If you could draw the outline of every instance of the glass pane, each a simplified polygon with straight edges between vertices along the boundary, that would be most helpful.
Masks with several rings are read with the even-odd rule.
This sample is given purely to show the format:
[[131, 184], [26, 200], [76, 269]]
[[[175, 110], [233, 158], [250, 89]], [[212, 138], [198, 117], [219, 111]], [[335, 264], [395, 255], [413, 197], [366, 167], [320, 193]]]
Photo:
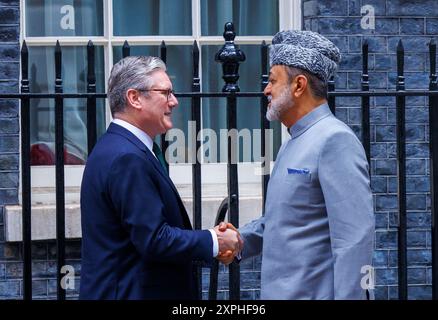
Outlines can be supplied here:
[[[240, 134], [242, 130], [251, 131], [251, 144], [250, 160], [244, 149], [244, 144], [239, 142], [239, 161], [247, 162], [254, 161], [260, 161], [260, 135], [256, 134], [260, 128], [261, 117], [260, 112], [260, 98], [237, 98], [237, 129]], [[247, 91], [252, 92], [260, 91], [261, 83], [260, 46], [256, 45], [242, 45], [238, 47], [246, 54], [246, 61], [240, 64], [239, 73], [240, 77], [238, 82], [241, 92]], [[221, 92], [224, 84], [222, 69], [221, 64], [214, 61], [215, 54], [222, 46], [216, 45], [202, 46], [202, 87], [204, 92]], [[225, 129], [227, 124], [226, 119], [226, 98], [217, 98], [215, 99], [203, 99], [202, 107], [204, 127], [208, 127], [212, 129], [219, 135], [221, 129]], [[271, 122], [271, 127], [273, 130], [273, 150], [274, 160], [281, 144], [281, 126], [279, 122]], [[218, 149], [218, 159], [224, 160], [225, 155], [221, 155]]]
[[114, 36], [159, 35], [192, 35], [192, 23], [191, 0], [162, 0], [158, 1], [154, 0], [113, 0], [113, 20]]
[[213, 36], [222, 35], [224, 31], [224, 26], [226, 22], [233, 22], [237, 36], [251, 36], [272, 35], [279, 31], [279, 11], [278, 0], [201, 0], [201, 25], [202, 35], [207, 36]]
[[[55, 130], [54, 99], [30, 99], [31, 119], [31, 165], [55, 165]], [[64, 99], [64, 140], [65, 164], [84, 164], [87, 157], [87, 134], [86, 99]], [[29, 47], [29, 68], [30, 92], [40, 93], [54, 92], [55, 74], [54, 47]], [[62, 54], [63, 63], [62, 67], [63, 89], [65, 93], [86, 92], [87, 76], [86, 47], [62, 47]], [[104, 60], [103, 47], [95, 47], [96, 92], [105, 92], [104, 79]], [[105, 106], [104, 99], [97, 99], [96, 103], [97, 111], [97, 124], [98, 138], [105, 130]]]
[[103, 2], [100, 0], [26, 0], [26, 36], [103, 36]]
[[[167, 72], [172, 82], [173, 88], [176, 92], [190, 92], [192, 85], [193, 62], [192, 55], [192, 46], [182, 45], [178, 46], [170, 45], [167, 48], [167, 59], [166, 64], [167, 68]], [[188, 128], [191, 117], [191, 98], [178, 98], [179, 106], [172, 112], [173, 130], [178, 129], [184, 132], [185, 142], [184, 146], [188, 146]], [[160, 46], [131, 46], [130, 53], [133, 56], [141, 55], [154, 56], [160, 56]], [[122, 46], [116, 46], [113, 50], [114, 63], [118, 62], [122, 57]], [[186, 149], [184, 155], [180, 154], [175, 154], [170, 158], [170, 162], [174, 162], [178, 159], [182, 161], [187, 160], [187, 156], [190, 150]], [[174, 142], [169, 141], [169, 145]]]

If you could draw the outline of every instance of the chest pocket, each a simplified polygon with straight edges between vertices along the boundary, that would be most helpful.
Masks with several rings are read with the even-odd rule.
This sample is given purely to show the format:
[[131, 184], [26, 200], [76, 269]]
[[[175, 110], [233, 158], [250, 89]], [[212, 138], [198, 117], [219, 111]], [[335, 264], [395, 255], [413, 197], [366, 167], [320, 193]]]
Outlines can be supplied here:
[[289, 195], [293, 197], [298, 196], [302, 198], [306, 202], [308, 201], [311, 185], [311, 172], [305, 173], [292, 173], [284, 172], [282, 178], [286, 191]]

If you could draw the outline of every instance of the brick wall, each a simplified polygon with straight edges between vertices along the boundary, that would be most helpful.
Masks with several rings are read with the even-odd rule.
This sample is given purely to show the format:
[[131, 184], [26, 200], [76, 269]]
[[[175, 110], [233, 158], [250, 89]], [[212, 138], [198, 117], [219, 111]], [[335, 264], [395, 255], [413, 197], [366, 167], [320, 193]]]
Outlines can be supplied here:
[[[405, 72], [407, 89], [428, 88], [429, 77], [428, 43], [433, 38], [438, 41], [438, 2], [434, 0], [344, 0], [338, 1], [320, 0], [304, 1], [304, 21], [305, 29], [320, 32], [337, 44], [342, 52], [343, 58], [336, 79], [336, 89], [359, 89], [361, 73], [361, 48], [363, 40], [368, 39], [370, 55], [369, 61], [370, 89], [394, 89], [396, 76], [396, 58], [395, 53], [398, 40], [402, 39], [405, 50]], [[374, 256], [377, 287], [375, 296], [379, 299], [397, 299], [397, 293], [397, 179], [395, 98], [387, 97], [379, 97], [371, 99], [371, 125], [372, 187], [374, 194], [376, 225], [376, 248]], [[429, 185], [428, 112], [426, 97], [408, 97], [406, 104], [407, 173], [408, 267], [409, 299], [431, 299], [431, 294], [431, 225]], [[337, 98], [337, 116], [352, 127], [358, 135], [361, 129], [360, 98]], [[361, 8], [365, 5], [372, 5], [375, 10], [375, 30], [365, 30], [361, 28]]]
[[[240, 263], [240, 282], [241, 300], [253, 300], [260, 299], [260, 279], [261, 255], [253, 258], [245, 260]], [[229, 277], [228, 268], [221, 263], [219, 269], [217, 300], [225, 300], [229, 299]], [[210, 269], [207, 268], [203, 269], [202, 282], [202, 294], [203, 300], [208, 300], [208, 293], [210, 282]]]
[[[15, 298], [20, 296], [20, 282], [19, 277], [13, 279], [9, 274], [13, 273], [14, 265], [20, 260], [20, 255], [18, 245], [5, 244], [4, 223], [3, 213], [5, 204], [14, 204], [18, 202], [19, 165], [19, 133], [18, 102], [15, 100], [10, 100], [0, 99], [0, 298]], [[19, 0], [0, 0], [0, 93], [11, 92], [18, 92], [19, 66]]]

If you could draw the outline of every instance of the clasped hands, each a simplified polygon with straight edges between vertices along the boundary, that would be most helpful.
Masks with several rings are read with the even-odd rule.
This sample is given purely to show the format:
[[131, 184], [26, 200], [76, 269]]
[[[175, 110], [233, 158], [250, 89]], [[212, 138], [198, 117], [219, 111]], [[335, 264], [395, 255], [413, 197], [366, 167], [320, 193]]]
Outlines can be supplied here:
[[222, 222], [214, 228], [218, 238], [219, 248], [219, 253], [216, 258], [221, 262], [226, 265], [230, 264], [234, 259], [240, 253], [243, 248], [243, 240], [240, 235], [239, 231], [230, 223]]

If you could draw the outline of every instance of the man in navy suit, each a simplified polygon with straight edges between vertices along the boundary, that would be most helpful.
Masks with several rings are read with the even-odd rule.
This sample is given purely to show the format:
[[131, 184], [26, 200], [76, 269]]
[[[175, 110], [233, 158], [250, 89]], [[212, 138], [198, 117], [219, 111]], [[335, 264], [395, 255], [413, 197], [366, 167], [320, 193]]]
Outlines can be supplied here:
[[216, 227], [210, 230], [193, 230], [182, 201], [164, 166], [161, 151], [153, 141], [154, 137], [172, 128], [171, 114], [178, 102], [172, 91], [172, 84], [166, 72], [166, 65], [157, 57], [126, 57], [113, 66], [109, 80], [108, 95], [113, 121], [106, 132], [99, 140], [89, 157], [84, 172], [81, 190], [82, 245], [82, 260], [80, 294], [80, 299], [196, 299], [198, 287], [194, 272], [197, 262], [208, 266], [219, 253], [227, 251], [238, 252], [242, 244], [237, 233], [233, 229], [222, 232]]

